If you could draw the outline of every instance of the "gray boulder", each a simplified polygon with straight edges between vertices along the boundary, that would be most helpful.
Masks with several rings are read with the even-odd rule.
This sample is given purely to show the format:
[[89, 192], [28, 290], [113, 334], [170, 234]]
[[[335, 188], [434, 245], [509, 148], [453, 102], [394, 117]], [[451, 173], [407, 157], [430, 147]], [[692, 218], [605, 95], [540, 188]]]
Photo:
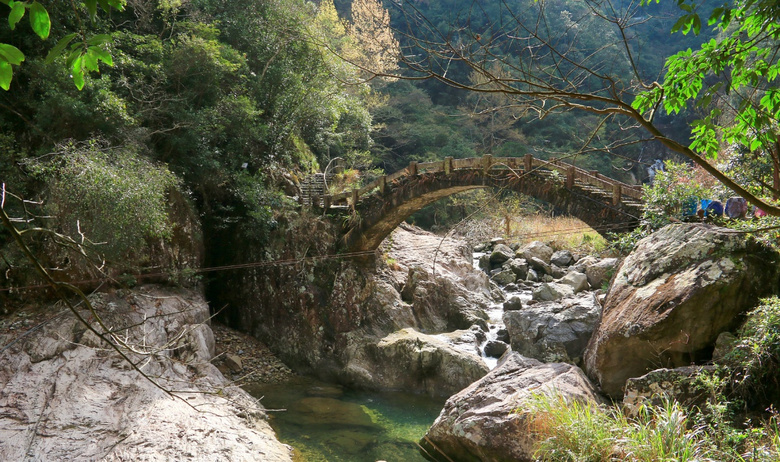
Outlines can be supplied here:
[[607, 258], [601, 260], [594, 264], [588, 265], [584, 270], [591, 288], [596, 289], [601, 288], [604, 283], [608, 283], [611, 275], [614, 271], [618, 263], [618, 258]]
[[530, 267], [534, 269], [537, 273], [542, 275], [546, 274], [548, 275], [552, 275], [552, 269], [550, 265], [544, 261], [536, 257], [532, 257], [527, 260]]
[[552, 248], [539, 241], [533, 241], [517, 251], [517, 256], [529, 260], [532, 258], [537, 258], [546, 263], [550, 262], [550, 260], [554, 252]]
[[503, 244], [497, 244], [494, 248], [489, 258], [490, 262], [494, 267], [502, 264], [515, 256], [515, 252], [509, 247]]
[[547, 283], [543, 283], [532, 291], [532, 299], [538, 301], [551, 301], [558, 300], [564, 297], [569, 296], [574, 294], [574, 290], [568, 285], [551, 282]]
[[503, 265], [513, 271], [519, 280], [525, 280], [527, 276], [529, 266], [526, 260], [521, 258], [514, 258]]
[[579, 362], [601, 316], [601, 308], [592, 293], [584, 293], [580, 295], [555, 302], [538, 303], [519, 311], [504, 312], [503, 320], [510, 336], [512, 349], [520, 354], [549, 362]]
[[603, 391], [613, 397], [622, 397], [626, 379], [640, 376], [660, 365], [673, 368], [709, 360], [718, 334], [736, 328], [743, 313], [755, 305], [758, 298], [777, 291], [780, 254], [739, 232], [702, 224], [679, 224], [668, 226], [642, 240], [620, 266], [605, 300], [602, 319], [588, 346], [585, 356], [585, 365], [588, 373], [600, 383]]
[[573, 399], [598, 403], [599, 399], [592, 386], [580, 369], [569, 364], [544, 364], [513, 352], [505, 356], [498, 366], [485, 377], [448, 399], [442, 411], [419, 444], [433, 460], [455, 462], [492, 462], [505, 461], [528, 462], [535, 460], [533, 456], [535, 437], [529, 427], [534, 415], [522, 410], [527, 409], [526, 403], [537, 393], [558, 393], [566, 399]]
[[503, 269], [490, 277], [490, 278], [498, 284], [503, 286], [512, 283], [516, 281], [517, 277], [513, 271], [509, 269]]
[[478, 262], [479, 268], [486, 272], [490, 272], [491, 268], [492, 268], [490, 260], [490, 256], [489, 254], [485, 254], [485, 255], [480, 256]]
[[494, 358], [499, 358], [505, 353], [509, 346], [505, 343], [497, 340], [488, 341], [484, 347], [484, 352], [486, 356]]
[[539, 280], [539, 276], [535, 270], [530, 268], [529, 269], [527, 273], [526, 280], [526, 281], [533, 282], [538, 282]]
[[522, 300], [519, 296], [514, 296], [509, 299], [503, 303], [503, 311], [512, 311], [519, 310], [523, 308]]
[[555, 279], [559, 279], [564, 277], [567, 273], [565, 270], [558, 266], [554, 264], [551, 264], [550, 267], [551, 268], [550, 275]]
[[488, 372], [488, 367], [476, 353], [464, 351], [435, 336], [423, 334], [409, 327], [391, 334], [380, 340], [376, 344], [366, 347], [352, 358], [346, 368], [348, 380], [374, 389], [393, 390], [422, 391], [431, 396], [447, 397], [482, 377]]
[[570, 265], [574, 260], [572, 253], [568, 250], [560, 250], [553, 253], [550, 259], [550, 263], [558, 266], [559, 267], [566, 267]]
[[571, 286], [575, 294], [589, 289], [590, 287], [586, 275], [582, 273], [574, 271], [571, 271], [558, 281], [561, 284]]

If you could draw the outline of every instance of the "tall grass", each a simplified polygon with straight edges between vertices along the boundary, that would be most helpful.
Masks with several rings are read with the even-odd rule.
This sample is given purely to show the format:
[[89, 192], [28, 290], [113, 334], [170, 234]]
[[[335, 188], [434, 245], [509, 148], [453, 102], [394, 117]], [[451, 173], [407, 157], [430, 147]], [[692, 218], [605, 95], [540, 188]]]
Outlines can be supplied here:
[[692, 425], [685, 409], [675, 401], [668, 400], [659, 406], [644, 406], [635, 418], [628, 417], [620, 408], [596, 405], [592, 403], [567, 399], [558, 394], [537, 394], [530, 400], [527, 411], [531, 415], [528, 429], [534, 434], [537, 441], [534, 456], [537, 460], [555, 462], [596, 462], [621, 461], [652, 462], [759, 461], [764, 462], [780, 460], [780, 435], [776, 416], [771, 417], [763, 426], [742, 430], [730, 429], [743, 434], [743, 443], [738, 447], [726, 446], [719, 438], [721, 430], [710, 427]]

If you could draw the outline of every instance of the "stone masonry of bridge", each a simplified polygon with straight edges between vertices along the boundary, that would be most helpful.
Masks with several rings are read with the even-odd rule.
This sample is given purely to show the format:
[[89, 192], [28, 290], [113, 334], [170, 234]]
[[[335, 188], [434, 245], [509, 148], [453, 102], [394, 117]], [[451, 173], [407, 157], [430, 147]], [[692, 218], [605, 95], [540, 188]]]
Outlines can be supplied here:
[[641, 188], [616, 181], [594, 172], [589, 172], [557, 160], [548, 161], [537, 159], [530, 155], [520, 158], [494, 158], [488, 155], [480, 158], [458, 159], [448, 158], [440, 162], [417, 163], [413, 162], [405, 169], [384, 177], [358, 190], [333, 196], [316, 196], [309, 198], [309, 205], [329, 209], [329, 213], [348, 214], [353, 218], [341, 220], [345, 223], [341, 247], [347, 251], [374, 250], [403, 221], [417, 211], [432, 203], [450, 195], [477, 188], [500, 188], [515, 191], [538, 199], [553, 205], [557, 211], [580, 219], [600, 233], [627, 231], [638, 226], [641, 213]]

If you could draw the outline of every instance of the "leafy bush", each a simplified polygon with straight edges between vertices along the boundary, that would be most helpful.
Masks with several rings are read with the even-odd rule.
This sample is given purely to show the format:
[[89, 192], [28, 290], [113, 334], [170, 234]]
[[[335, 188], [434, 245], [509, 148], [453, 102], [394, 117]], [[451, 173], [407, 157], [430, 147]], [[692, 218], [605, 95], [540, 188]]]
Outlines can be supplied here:
[[723, 363], [732, 370], [731, 386], [737, 397], [754, 402], [771, 403], [780, 395], [780, 377], [776, 374], [780, 365], [780, 299], [776, 296], [762, 300], [759, 306], [750, 312], [738, 335], [739, 341], [735, 348], [725, 357]]
[[167, 192], [178, 185], [178, 179], [166, 168], [152, 163], [139, 154], [134, 147], [107, 149], [101, 143], [93, 140], [87, 143], [66, 145], [55, 155], [45, 160], [28, 161], [27, 165], [34, 172], [49, 181], [46, 210], [54, 222], [54, 226], [66, 234], [92, 244], [110, 261], [120, 262], [124, 259], [140, 256], [139, 249], [143, 248], [146, 241], [154, 239], [171, 239], [172, 227], [167, 212]]

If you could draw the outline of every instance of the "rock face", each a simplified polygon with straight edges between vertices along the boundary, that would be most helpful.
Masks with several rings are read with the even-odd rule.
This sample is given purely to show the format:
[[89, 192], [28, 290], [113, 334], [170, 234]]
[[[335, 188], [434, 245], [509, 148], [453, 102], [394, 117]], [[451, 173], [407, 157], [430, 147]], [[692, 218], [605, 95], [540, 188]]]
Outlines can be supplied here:
[[479, 356], [456, 348], [440, 338], [420, 333], [411, 328], [407, 328], [389, 335], [370, 347], [360, 349], [347, 365], [346, 372], [356, 385], [367, 387], [396, 390], [418, 390], [433, 396], [447, 397], [458, 391], [487, 374], [489, 369]]
[[[66, 310], [55, 316], [40, 329], [21, 339], [0, 354], [0, 460], [137, 460], [158, 461], [188, 459], [192, 460], [291, 461], [289, 447], [278, 442], [265, 420], [264, 410], [244, 391], [229, 384], [214, 366], [209, 363], [214, 351], [214, 337], [209, 325], [209, 310], [201, 295], [193, 292], [145, 285], [127, 296], [100, 294], [91, 297], [95, 310], [135, 348], [156, 352], [141, 362], [143, 370], [165, 388], [178, 391], [171, 397], [142, 376]], [[144, 359], [137, 354], [124, 350], [132, 360]]]
[[622, 397], [624, 384], [628, 378], [637, 377], [660, 366], [674, 368], [709, 359], [718, 335], [735, 327], [744, 311], [754, 305], [758, 298], [776, 290], [778, 283], [778, 264], [780, 255], [741, 233], [702, 224], [669, 225], [641, 241], [634, 252], [625, 259], [619, 268], [605, 301], [602, 319], [588, 346], [585, 356], [585, 366], [588, 374], [599, 382], [604, 392], [616, 398]]
[[[344, 259], [325, 259], [299, 266], [271, 267], [248, 271], [219, 273], [209, 295], [215, 306], [227, 306], [230, 314], [225, 323], [232, 327], [248, 332], [266, 343], [285, 363], [298, 372], [317, 375], [321, 379], [372, 388], [399, 388], [399, 383], [390, 381], [384, 383], [377, 377], [388, 377], [379, 356], [372, 355], [381, 340], [396, 332], [409, 328], [430, 335], [478, 326], [485, 327], [486, 312], [494, 298], [488, 276], [472, 266], [473, 255], [469, 246], [461, 241], [441, 238], [403, 223], [385, 242], [375, 257], [362, 260]], [[338, 234], [330, 221], [300, 214], [292, 217], [271, 236], [272, 245], [239, 248], [243, 255], [225, 257], [229, 261], [265, 260], [282, 260], [301, 255], [337, 255], [335, 238]], [[417, 387], [405, 391], [422, 392]], [[454, 385], [444, 389], [461, 389]], [[511, 248], [507, 256], [515, 256]]]
[[597, 402], [598, 398], [591, 384], [580, 369], [568, 364], [545, 364], [511, 352], [500, 365], [485, 377], [450, 398], [441, 413], [420, 443], [430, 460], [455, 462], [532, 461], [534, 440], [526, 425], [529, 414], [518, 411], [533, 394], [556, 391], [567, 397]]
[[555, 302], [539, 303], [526, 307], [522, 310], [505, 312], [503, 319], [510, 336], [513, 351], [539, 360], [551, 362], [579, 362], [601, 315], [601, 308], [593, 293], [584, 293], [578, 296], [566, 298]]

